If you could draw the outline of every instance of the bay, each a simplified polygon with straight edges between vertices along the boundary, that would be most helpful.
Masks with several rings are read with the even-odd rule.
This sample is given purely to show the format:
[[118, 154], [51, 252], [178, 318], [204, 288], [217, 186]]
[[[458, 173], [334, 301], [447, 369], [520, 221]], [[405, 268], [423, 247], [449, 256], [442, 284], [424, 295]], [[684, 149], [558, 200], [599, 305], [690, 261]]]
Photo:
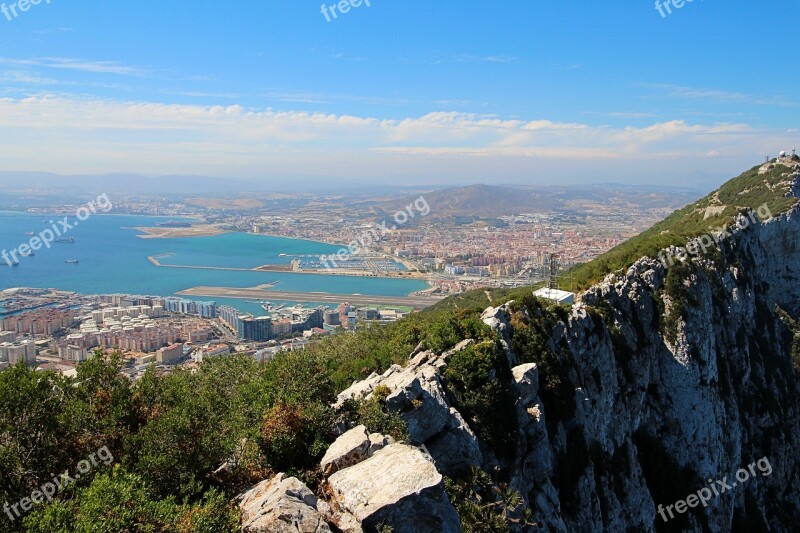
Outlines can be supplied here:
[[[149, 262], [148, 256], [174, 254], [160, 259], [162, 264], [243, 268], [252, 268], [267, 264], [288, 264], [294, 255], [334, 254], [341, 247], [313, 241], [240, 233], [231, 233], [215, 236], [168, 239], [141, 239], [135, 226], [151, 226], [172, 218], [97, 214], [80, 223], [63, 236], [76, 239], [73, 244], [53, 243], [50, 248], [40, 248], [34, 256], [21, 258], [19, 267], [11, 268], [0, 258], [0, 289], [19, 287], [52, 288], [88, 294], [122, 293], [146, 295], [171, 296], [182, 290], [199, 285], [237, 287], [252, 287], [273, 282], [278, 290], [305, 292], [325, 292], [387, 296], [401, 296], [428, 287], [423, 281], [360, 277], [264, 272], [186, 269], [158, 267]], [[31, 239], [27, 232], [39, 233], [58, 219], [55, 215], [0, 212], [0, 252], [14, 250]], [[261, 311], [259, 305], [236, 299], [212, 298], [219, 303], [233, 305], [240, 310], [257, 314]], [[77, 259], [79, 264], [66, 264], [71, 259]]]

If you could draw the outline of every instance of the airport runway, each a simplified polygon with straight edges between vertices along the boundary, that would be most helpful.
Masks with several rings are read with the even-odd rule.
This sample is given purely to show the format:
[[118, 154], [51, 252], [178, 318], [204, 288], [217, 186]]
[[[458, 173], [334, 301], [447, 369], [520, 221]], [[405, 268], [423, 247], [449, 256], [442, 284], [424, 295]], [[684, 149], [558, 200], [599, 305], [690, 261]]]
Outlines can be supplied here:
[[410, 306], [417, 308], [423, 308], [434, 305], [444, 298], [441, 297], [403, 296], [385, 296], [350, 294], [340, 294], [320, 292], [295, 292], [275, 290], [264, 290], [256, 288], [238, 288], [203, 286], [198, 286], [178, 292], [181, 295], [207, 297], [250, 299], [261, 299], [271, 301], [335, 303], [348, 302], [357, 305]]

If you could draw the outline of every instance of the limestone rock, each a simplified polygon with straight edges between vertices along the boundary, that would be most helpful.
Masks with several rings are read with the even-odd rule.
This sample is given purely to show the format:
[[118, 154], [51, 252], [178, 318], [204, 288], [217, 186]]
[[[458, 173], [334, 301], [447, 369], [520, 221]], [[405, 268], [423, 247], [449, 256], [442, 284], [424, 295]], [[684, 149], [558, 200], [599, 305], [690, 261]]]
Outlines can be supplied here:
[[481, 465], [483, 459], [481, 454], [477, 437], [458, 411], [451, 407], [447, 429], [439, 433], [425, 443], [426, 448], [434, 459], [437, 469], [443, 473], [454, 474], [465, 472], [471, 467]]
[[364, 425], [360, 425], [348, 431], [342, 435], [329, 447], [320, 464], [321, 468], [324, 473], [329, 474], [362, 461], [367, 457], [371, 444], [371, 440]]
[[369, 435], [369, 443], [368, 456], [372, 456], [376, 452], [381, 449], [382, 449], [390, 443], [390, 437], [385, 436], [378, 433], [374, 433]]
[[536, 364], [531, 363], [518, 366], [512, 369], [512, 374], [517, 390], [519, 397], [519, 402], [526, 405], [533, 403], [538, 394], [539, 385], [538, 378], [538, 368]]
[[328, 482], [335, 501], [342, 511], [353, 515], [367, 530], [381, 526], [390, 526], [395, 533], [456, 533], [460, 531], [459, 519], [444, 490], [442, 476], [431, 461], [418, 449], [412, 446], [396, 443], [379, 450], [370, 458], [354, 466], [341, 470], [330, 477]]
[[300, 480], [279, 473], [273, 478], [262, 482], [241, 496], [239, 506], [242, 512], [242, 532], [247, 533], [331, 533], [331, 530], [318, 509], [318, 499]]
[[460, 414], [451, 406], [442, 377], [447, 366], [447, 360], [454, 354], [466, 349], [475, 342], [471, 339], [466, 339], [439, 356], [429, 351], [420, 352], [412, 358], [407, 367], [393, 366], [382, 375], [374, 375], [361, 382], [357, 382], [340, 394], [336, 405], [341, 405], [345, 400], [369, 398], [377, 387], [386, 387], [390, 391], [386, 399], [386, 409], [401, 415], [407, 426], [410, 443], [417, 446], [424, 445], [428, 448], [439, 470], [446, 475], [453, 475], [471, 466], [480, 466], [482, 459], [479, 444], [472, 430]]

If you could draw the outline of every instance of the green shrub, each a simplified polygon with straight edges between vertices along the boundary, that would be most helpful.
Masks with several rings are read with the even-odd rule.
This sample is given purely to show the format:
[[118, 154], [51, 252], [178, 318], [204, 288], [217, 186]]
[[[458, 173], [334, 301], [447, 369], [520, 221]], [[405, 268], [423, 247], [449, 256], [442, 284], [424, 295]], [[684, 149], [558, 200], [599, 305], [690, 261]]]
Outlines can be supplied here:
[[455, 396], [455, 405], [483, 441], [489, 443], [497, 456], [503, 458], [513, 457], [517, 423], [515, 411], [515, 397], [509, 388], [510, 372], [504, 356], [494, 341], [482, 341], [450, 356], [445, 374], [449, 389]]

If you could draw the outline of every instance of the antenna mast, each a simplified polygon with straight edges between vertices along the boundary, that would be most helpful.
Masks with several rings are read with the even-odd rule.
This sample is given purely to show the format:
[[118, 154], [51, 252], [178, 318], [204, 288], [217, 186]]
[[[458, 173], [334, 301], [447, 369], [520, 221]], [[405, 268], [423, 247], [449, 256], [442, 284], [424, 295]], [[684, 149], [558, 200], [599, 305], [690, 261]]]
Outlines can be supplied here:
[[555, 253], [551, 253], [550, 256], [549, 267], [549, 271], [548, 288], [552, 290], [558, 289], [557, 275], [558, 265], [558, 255]]

